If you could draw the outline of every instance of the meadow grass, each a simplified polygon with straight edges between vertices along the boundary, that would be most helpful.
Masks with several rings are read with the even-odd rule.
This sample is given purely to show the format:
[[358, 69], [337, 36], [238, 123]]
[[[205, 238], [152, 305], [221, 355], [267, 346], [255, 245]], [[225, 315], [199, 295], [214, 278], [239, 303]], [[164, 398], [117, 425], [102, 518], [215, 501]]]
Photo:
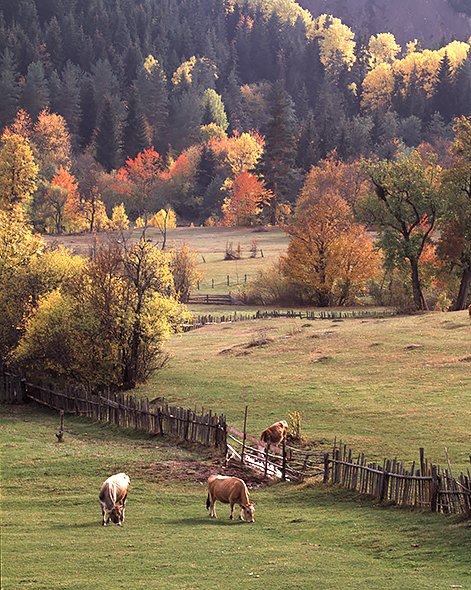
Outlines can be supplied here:
[[[201, 590], [262, 588], [280, 589], [423, 590], [471, 587], [469, 524], [454, 518], [380, 507], [365, 499], [340, 490], [307, 483], [298, 485], [278, 484], [251, 491], [257, 507], [255, 524], [228, 521], [228, 506], [218, 506], [219, 519], [209, 520], [205, 506], [206, 487], [196, 482], [197, 469], [183, 480], [165, 476], [167, 464], [197, 465], [202, 453], [204, 462], [210, 462], [206, 451], [174, 446], [160, 438], [124, 432], [67, 415], [65, 441], [59, 445], [53, 436], [59, 422], [56, 414], [31, 406], [1, 409], [2, 477], [2, 588], [10, 590], [111, 590], [118, 589]], [[107, 476], [118, 471], [126, 471], [132, 479], [124, 527], [102, 527], [97, 495], [100, 485]]]
[[[365, 452], [369, 459], [396, 458], [403, 461], [418, 460], [418, 447], [424, 447], [429, 460], [444, 464], [446, 447], [456, 470], [469, 468], [471, 445], [471, 329], [466, 311], [451, 314], [437, 313], [381, 319], [330, 321], [326, 320], [313, 321], [284, 319], [251, 321], [211, 326], [173, 337], [166, 347], [171, 356], [168, 366], [154, 376], [148, 384], [139, 388], [138, 393], [152, 398], [163, 397], [169, 401], [186, 407], [201, 406], [227, 415], [229, 424], [242, 429], [245, 404], [249, 406], [248, 432], [255, 435], [272, 422], [287, 417], [291, 410], [301, 411], [304, 436], [321, 448], [330, 444], [335, 437], [347, 443], [357, 452]], [[268, 340], [267, 345], [246, 347], [262, 337]]]
[[[203, 275], [200, 284], [200, 292], [216, 294], [236, 293], [245, 284], [246, 276], [248, 281], [279, 258], [286, 250], [289, 239], [287, 235], [276, 227], [271, 227], [266, 231], [260, 231], [255, 228], [180, 227], [168, 230], [167, 248], [177, 247], [185, 243], [197, 253], [196, 260], [199, 272]], [[47, 243], [61, 243], [79, 254], [88, 255], [95, 237], [88, 234], [81, 235], [55, 236], [44, 236]], [[226, 245], [231, 243], [235, 251], [240, 243], [241, 260], [224, 260]], [[162, 243], [162, 236], [156, 228], [148, 228], [145, 237], [156, 243]], [[119, 235], [114, 232], [99, 234], [97, 240], [105, 242], [109, 239], [116, 239]], [[138, 240], [143, 230], [135, 230], [129, 233], [130, 240]], [[251, 245], [256, 240], [258, 251], [256, 259], [251, 257]], [[229, 286], [227, 282], [227, 275], [229, 275]]]

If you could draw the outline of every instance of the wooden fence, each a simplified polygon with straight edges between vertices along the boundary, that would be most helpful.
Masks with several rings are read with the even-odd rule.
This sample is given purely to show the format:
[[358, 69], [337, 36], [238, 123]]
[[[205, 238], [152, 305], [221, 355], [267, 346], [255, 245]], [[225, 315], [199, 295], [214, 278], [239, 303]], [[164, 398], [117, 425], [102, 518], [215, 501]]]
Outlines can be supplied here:
[[[115, 426], [139, 430], [153, 434], [168, 435], [186, 441], [219, 448], [224, 452], [226, 445], [226, 416], [203, 411], [199, 414], [193, 410], [162, 404], [155, 407], [146, 399], [124, 394], [105, 394], [91, 393], [79, 388], [68, 388], [60, 391], [50, 386], [43, 386], [27, 382], [11, 374], [3, 373], [0, 379], [0, 401], [8, 403], [23, 402], [29, 399], [52, 409], [79, 416], [85, 416], [98, 421], [107, 422]], [[11, 393], [21, 391], [17, 387], [21, 386], [22, 396]]]
[[0, 402], [13, 404], [16, 403], [24, 403], [26, 396], [26, 381], [18, 376], [4, 371], [0, 370]]
[[467, 475], [461, 473], [456, 479], [451, 472], [451, 468], [445, 469], [430, 463], [424, 457], [424, 451], [420, 448], [420, 460], [417, 466], [413, 462], [409, 470], [396, 460], [384, 460], [382, 465], [377, 463], [368, 463], [363, 454], [354, 458], [351, 450], [344, 445], [334, 446], [332, 455], [328, 460], [329, 467], [324, 476], [325, 481], [371, 496], [383, 502], [390, 502], [400, 506], [409, 506], [446, 514], [460, 514], [471, 515], [471, 475], [468, 469]]
[[384, 460], [382, 464], [367, 461], [363, 454], [358, 454], [355, 459], [352, 452], [346, 445], [335, 445], [331, 452], [303, 450], [287, 445], [266, 447], [253, 437], [238, 431], [232, 428], [228, 430], [225, 416], [191, 410], [162, 404], [155, 407], [148, 400], [125, 394], [104, 394], [92, 393], [76, 388], [59, 391], [53, 388], [30, 383], [14, 375], [0, 371], [0, 402], [21, 403], [29, 399], [56, 410], [112, 424], [118, 427], [130, 428], [158, 435], [168, 435], [187, 441], [218, 448], [240, 463], [262, 472], [265, 476], [298, 482], [307, 477], [322, 476], [323, 482], [341, 486], [386, 502], [448, 514], [458, 514], [471, 516], [471, 472], [454, 477], [449, 465], [447, 470], [426, 460], [421, 448], [419, 463], [408, 468], [396, 460]]
[[328, 453], [301, 450], [283, 443], [281, 447], [274, 445], [265, 445], [253, 437], [249, 436], [230, 427], [227, 433], [227, 440], [228, 456], [239, 462], [256, 470], [263, 472], [265, 476], [291, 481], [300, 481], [308, 477], [323, 475], [325, 462], [328, 457]]
[[364, 319], [374, 319], [398, 316], [397, 310], [351, 310], [299, 311], [292, 310], [278, 311], [259, 311], [252, 313], [246, 313], [237, 311], [227, 314], [215, 314], [195, 315], [190, 322], [182, 326], [184, 332], [200, 328], [206, 325], [228, 323], [266, 319], [286, 318], [289, 319], [322, 320]]

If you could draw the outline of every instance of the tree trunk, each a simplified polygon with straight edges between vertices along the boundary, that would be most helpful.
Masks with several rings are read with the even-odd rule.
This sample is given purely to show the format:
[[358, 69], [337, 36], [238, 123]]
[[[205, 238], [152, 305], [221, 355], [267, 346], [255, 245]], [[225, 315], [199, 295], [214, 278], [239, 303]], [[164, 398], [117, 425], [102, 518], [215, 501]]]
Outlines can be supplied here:
[[467, 302], [469, 289], [471, 281], [471, 265], [463, 270], [460, 286], [457, 298], [452, 307], [450, 311], [457, 311], [466, 309]]
[[419, 275], [418, 264], [417, 260], [411, 258], [410, 260], [412, 284], [413, 294], [415, 306], [417, 310], [428, 310], [427, 305], [424, 297], [422, 292]]

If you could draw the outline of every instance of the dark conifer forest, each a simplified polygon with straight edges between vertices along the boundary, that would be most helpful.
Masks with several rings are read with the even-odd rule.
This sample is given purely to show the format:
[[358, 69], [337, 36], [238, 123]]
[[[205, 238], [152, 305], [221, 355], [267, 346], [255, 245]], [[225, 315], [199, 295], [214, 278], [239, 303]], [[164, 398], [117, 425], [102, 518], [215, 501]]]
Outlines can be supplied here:
[[[227, 133], [255, 130], [269, 138], [270, 151], [263, 164], [269, 189], [278, 183], [266, 159], [276, 154], [281, 141], [286, 157], [281, 199], [293, 200], [302, 174], [335, 148], [340, 158], [351, 159], [373, 152], [384, 153], [386, 140], [394, 138], [410, 147], [432, 137], [450, 137], [449, 122], [456, 116], [469, 114], [471, 107], [471, 56], [468, 43], [458, 42], [426, 50], [417, 42], [400, 48], [392, 35], [373, 35], [369, 38], [355, 38], [355, 33], [335, 17], [312, 16], [294, 2], [218, 0], [89, 0], [5, 0], [0, 11], [0, 127], [11, 124], [20, 106], [34, 120], [45, 107], [65, 118], [75, 155], [88, 150], [107, 171], [120, 167], [127, 158], [152, 145], [162, 155], [175, 155], [201, 141], [201, 125], [215, 124]], [[272, 130], [275, 117], [284, 129], [276, 138]]]

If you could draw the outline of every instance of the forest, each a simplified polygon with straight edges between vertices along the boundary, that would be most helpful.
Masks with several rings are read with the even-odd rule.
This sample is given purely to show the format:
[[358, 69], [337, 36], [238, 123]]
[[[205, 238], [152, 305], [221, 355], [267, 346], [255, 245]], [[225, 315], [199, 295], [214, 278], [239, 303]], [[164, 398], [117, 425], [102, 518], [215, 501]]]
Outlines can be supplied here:
[[[142, 0], [92, 0], [84, 4], [73, 0], [14, 0], [2, 3], [0, 14], [0, 270], [3, 319], [0, 323], [1, 353], [27, 366], [40, 367], [45, 342], [52, 342], [43, 371], [56, 373], [67, 349], [70, 353], [61, 374], [74, 379], [80, 373], [98, 383], [104, 374], [115, 384], [132, 387], [152, 370], [162, 342], [180, 324], [186, 313], [181, 306], [198, 280], [193, 254], [187, 247], [165, 254], [167, 229], [177, 224], [216, 226], [279, 226], [291, 237], [286, 254], [251, 283], [243, 295], [247, 301], [322, 306], [351, 305], [361, 300], [406, 311], [464, 309], [468, 303], [471, 268], [471, 57], [469, 42], [455, 41], [426, 49], [417, 38], [400, 47], [390, 32], [378, 32], [361, 39], [337, 17], [322, 14], [315, 17], [291, 0]], [[124, 240], [97, 248], [86, 262], [63, 249], [49, 249], [37, 234], [117, 232], [154, 226], [162, 233], [158, 249], [143, 238], [132, 245]], [[96, 349], [93, 366], [86, 365], [84, 342]], [[108, 309], [116, 310], [111, 322]], [[106, 332], [101, 348], [96, 344]]]

